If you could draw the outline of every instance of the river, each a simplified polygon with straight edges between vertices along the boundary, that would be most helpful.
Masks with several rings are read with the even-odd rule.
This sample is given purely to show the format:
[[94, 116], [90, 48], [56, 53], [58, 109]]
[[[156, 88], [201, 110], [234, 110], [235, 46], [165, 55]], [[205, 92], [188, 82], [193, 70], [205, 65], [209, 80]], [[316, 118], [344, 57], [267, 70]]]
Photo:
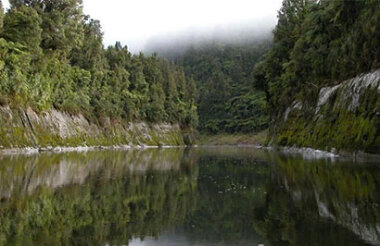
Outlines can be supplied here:
[[205, 147], [185, 149], [158, 149], [115, 151], [94, 151], [79, 153], [47, 153], [32, 155], [0, 155], [0, 245], [130, 245], [137, 246], [234, 245], [330, 245], [380, 245], [380, 161], [363, 161], [357, 162], [335, 159], [310, 159], [300, 155], [292, 155], [240, 147]]

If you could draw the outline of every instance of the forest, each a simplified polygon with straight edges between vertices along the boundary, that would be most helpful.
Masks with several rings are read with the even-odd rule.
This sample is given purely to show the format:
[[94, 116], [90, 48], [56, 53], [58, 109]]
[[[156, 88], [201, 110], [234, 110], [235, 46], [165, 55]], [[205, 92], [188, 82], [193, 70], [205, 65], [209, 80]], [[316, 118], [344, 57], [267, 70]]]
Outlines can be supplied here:
[[368, 72], [380, 67], [380, 4], [379, 0], [355, 1], [303, 0], [284, 0], [278, 15], [278, 23], [270, 35], [258, 37], [245, 42], [233, 43], [214, 41], [195, 46], [189, 44], [185, 51], [174, 54], [133, 54], [119, 42], [112, 46], [104, 47], [101, 23], [84, 14], [82, 0], [47, 1], [43, 0], [10, 0], [10, 10], [0, 12], [0, 105], [29, 106], [38, 111], [55, 109], [75, 114], [80, 113], [94, 121], [105, 116], [116, 120], [179, 123], [183, 127], [197, 128], [201, 133], [245, 133], [258, 132], [276, 124], [296, 98], [315, 105], [321, 88], [334, 85], [364, 72]]
[[189, 77], [196, 81], [197, 89], [198, 87], [197, 102], [199, 121], [199, 129], [203, 132], [214, 134], [222, 132], [233, 133], [238, 132], [247, 133], [260, 131], [268, 127], [267, 104], [265, 100], [265, 94], [253, 87], [253, 68], [256, 63], [261, 60], [263, 56], [270, 46], [270, 41], [264, 36], [262, 39], [254, 40], [247, 44], [242, 44], [236, 45], [225, 43], [213, 43], [204, 45], [197, 49], [191, 48], [178, 58], [178, 64], [184, 67], [185, 74]]
[[184, 126], [196, 126], [198, 121], [194, 96], [196, 90], [194, 81], [187, 79], [182, 68], [154, 55], [146, 56], [142, 53], [132, 56], [127, 47], [118, 42], [113, 46], [103, 48], [103, 35], [99, 21], [93, 19], [83, 14], [82, 0], [47, 1], [41, 0], [10, 0], [11, 7], [3, 16], [3, 8], [0, 17], [0, 105], [23, 106], [29, 106], [38, 112], [52, 108], [74, 114], [81, 113], [95, 122], [100, 117], [109, 117], [113, 119], [123, 119], [127, 121], [139, 121], [179, 123]]
[[300, 98], [315, 103], [321, 88], [327, 86], [331, 86], [362, 73], [371, 71], [380, 67], [380, 2], [376, 0], [359, 1], [301, 0], [284, 0], [278, 15], [278, 23], [273, 32], [273, 43], [271, 48], [266, 54], [264, 60], [256, 64], [254, 70], [254, 88], [265, 92], [270, 113], [273, 120], [277, 120], [296, 98]]
[[135, 56], [129, 52], [127, 47], [118, 42], [113, 46], [103, 48], [103, 35], [100, 22], [84, 15], [82, 0], [70, 0], [57, 2], [32, 0], [28, 1], [10, 0], [11, 8], [1, 18], [0, 58], [1, 62], [0, 105], [12, 105], [31, 106], [34, 110], [41, 111], [53, 108], [59, 110], [75, 114], [82, 113], [89, 119], [96, 121], [100, 117], [107, 117], [129, 121], [141, 121], [178, 123], [186, 127], [197, 127], [202, 132], [209, 133], [230, 132], [246, 132], [259, 131], [267, 127], [268, 116], [264, 93], [253, 89], [252, 76], [253, 67], [270, 47], [270, 36], [264, 36], [248, 42], [236, 45], [225, 42], [208, 43], [195, 48], [187, 47], [185, 51], [174, 56], [160, 57], [154, 53], [148, 56], [141, 53]]

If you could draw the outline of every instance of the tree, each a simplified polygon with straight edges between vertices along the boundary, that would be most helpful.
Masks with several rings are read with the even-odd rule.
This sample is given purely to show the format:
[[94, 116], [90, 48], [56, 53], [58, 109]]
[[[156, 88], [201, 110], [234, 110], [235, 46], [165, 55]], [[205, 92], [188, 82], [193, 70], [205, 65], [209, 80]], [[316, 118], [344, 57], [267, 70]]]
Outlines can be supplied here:
[[[11, 9], [6, 15], [4, 21], [4, 39], [0, 38], [0, 99], [2, 104], [12, 101], [20, 105], [27, 105], [39, 110], [45, 110], [53, 108], [75, 114], [80, 113], [96, 122], [98, 117], [109, 117], [116, 120], [163, 122], [172, 122], [188, 126], [196, 122], [197, 115], [194, 100], [188, 91], [187, 80], [182, 69], [166, 60], [154, 55], [147, 57], [142, 53], [138, 55], [133, 55], [119, 42], [105, 50], [102, 43], [103, 39], [100, 22], [82, 14], [81, 0], [11, 0]], [[170, 88], [167, 95], [164, 88]]]
[[33, 55], [39, 55], [41, 50], [40, 45], [42, 38], [42, 30], [40, 26], [42, 21], [37, 12], [32, 8], [24, 6], [17, 7], [12, 7], [9, 11], [5, 16], [4, 21], [4, 30], [3, 35], [5, 39], [13, 42], [17, 42], [24, 45], [26, 49], [30, 51]]
[[70, 55], [70, 60], [72, 65], [81, 67], [81, 68], [95, 72], [96, 71], [101, 71], [105, 69], [106, 63], [104, 50], [103, 43], [103, 35], [100, 22], [97, 20], [92, 19], [88, 16], [86, 16], [83, 23], [84, 29], [84, 42], [78, 47], [74, 47]]
[[0, 34], [1, 34], [3, 26], [4, 11], [2, 3], [2, 1], [0, 0]]
[[27, 6], [35, 9], [38, 13], [42, 20], [41, 27], [43, 29], [41, 47], [45, 50], [58, 51], [62, 52], [66, 57], [72, 49], [81, 46], [84, 36], [83, 23], [82, 0], [62, 0], [58, 1], [44, 0], [10, 0], [11, 7]]
[[[189, 95], [197, 101], [193, 104], [198, 108], [200, 130], [215, 133], [221, 132], [242, 131], [246, 132], [248, 128], [252, 131], [259, 131], [266, 127], [266, 122], [259, 123], [262, 119], [266, 120], [266, 107], [261, 107], [261, 105], [266, 105], [261, 93], [256, 93], [252, 85], [253, 81], [252, 70], [255, 64], [259, 63], [262, 59], [264, 53], [268, 50], [270, 44], [264, 36], [262, 39], [254, 40], [246, 44], [239, 45], [223, 44], [209, 44], [202, 47], [194, 48], [189, 49], [180, 59], [183, 65], [186, 77]], [[184, 91], [180, 88], [182, 80], [180, 74], [173, 80], [179, 91]], [[260, 113], [256, 113], [250, 100], [259, 108]], [[196, 82], [196, 90], [191, 83]], [[242, 106], [246, 102], [246, 107]], [[183, 98], [181, 94], [179, 97]]]

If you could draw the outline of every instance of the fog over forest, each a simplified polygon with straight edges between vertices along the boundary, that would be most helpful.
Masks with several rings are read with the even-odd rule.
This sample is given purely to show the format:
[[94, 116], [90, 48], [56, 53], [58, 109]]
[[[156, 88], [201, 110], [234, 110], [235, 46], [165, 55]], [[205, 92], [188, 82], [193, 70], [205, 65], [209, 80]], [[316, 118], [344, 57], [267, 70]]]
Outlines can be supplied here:
[[[164, 53], [175, 50], [183, 50], [186, 46], [198, 45], [211, 42], [240, 43], [255, 40], [263, 35], [266, 39], [277, 23], [277, 13], [281, 4], [281, 0], [273, 0], [256, 3], [245, 0], [238, 0], [233, 3], [229, 0], [217, 1], [202, 1], [198, 0], [190, 2], [183, 1], [179, 3], [171, 0], [157, 1], [146, 0], [134, 1], [111, 0], [109, 4], [99, 0], [82, 0], [83, 14], [100, 21], [104, 37], [103, 42], [106, 48], [118, 41], [123, 45], [127, 45], [130, 52], [137, 54], [141, 51]], [[3, 0], [4, 9], [8, 10], [10, 6], [8, 0]], [[150, 18], [141, 18], [141, 12]], [[122, 32], [119, 28], [122, 23]]]
[[143, 50], [146, 53], [150, 54], [155, 52], [165, 57], [169, 58], [180, 55], [188, 49], [191, 48], [198, 48], [204, 45], [216, 44], [225, 45], [243, 45], [272, 39], [272, 31], [275, 26], [276, 21], [265, 18], [263, 19], [250, 22], [238, 22], [211, 27], [197, 28], [190, 28], [180, 31], [160, 34], [149, 38], [146, 43]]

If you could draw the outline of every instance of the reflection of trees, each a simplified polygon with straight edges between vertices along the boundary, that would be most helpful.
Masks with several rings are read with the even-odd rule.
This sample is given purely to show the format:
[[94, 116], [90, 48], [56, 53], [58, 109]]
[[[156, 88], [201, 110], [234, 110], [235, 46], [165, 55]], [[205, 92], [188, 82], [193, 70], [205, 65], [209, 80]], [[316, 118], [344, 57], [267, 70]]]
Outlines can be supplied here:
[[350, 165], [349, 163], [335, 164], [321, 161], [305, 162], [300, 159], [280, 158], [277, 165], [273, 167], [271, 179], [267, 186], [266, 207], [256, 210], [255, 227], [268, 241], [266, 245], [364, 245], [359, 239], [378, 245], [380, 241], [380, 234], [378, 221], [380, 221], [380, 211], [378, 206], [380, 202], [380, 195], [378, 191], [380, 187], [380, 171], [378, 167], [370, 166]]
[[[159, 151], [148, 151], [140, 152], [96, 152], [84, 154], [44, 155], [32, 157], [22, 157], [18, 160], [3, 159], [0, 169], [1, 175], [0, 185], [3, 197], [0, 203], [0, 245], [104, 245], [108, 243], [112, 245], [126, 245], [131, 238], [135, 237], [156, 236], [163, 230], [183, 221], [187, 214], [192, 211], [195, 205], [194, 194], [196, 190], [196, 181], [197, 169], [188, 165], [192, 160], [183, 150]], [[28, 192], [16, 192], [21, 189]]]
[[380, 167], [330, 163], [321, 161], [307, 162], [300, 159], [281, 157], [271, 160], [262, 152], [227, 148], [223, 149], [203, 149], [193, 152], [185, 150], [155, 150], [120, 152], [96, 152], [55, 155], [48, 154], [28, 157], [2, 157], [0, 168], [0, 245], [112, 245], [125, 245], [134, 237], [158, 236], [164, 231], [175, 228], [176, 235], [185, 236], [189, 243], [193, 242], [220, 245], [256, 245], [265, 241], [264, 245], [319, 245], [363, 245], [362, 240], [366, 240], [374, 244], [379, 244]]

